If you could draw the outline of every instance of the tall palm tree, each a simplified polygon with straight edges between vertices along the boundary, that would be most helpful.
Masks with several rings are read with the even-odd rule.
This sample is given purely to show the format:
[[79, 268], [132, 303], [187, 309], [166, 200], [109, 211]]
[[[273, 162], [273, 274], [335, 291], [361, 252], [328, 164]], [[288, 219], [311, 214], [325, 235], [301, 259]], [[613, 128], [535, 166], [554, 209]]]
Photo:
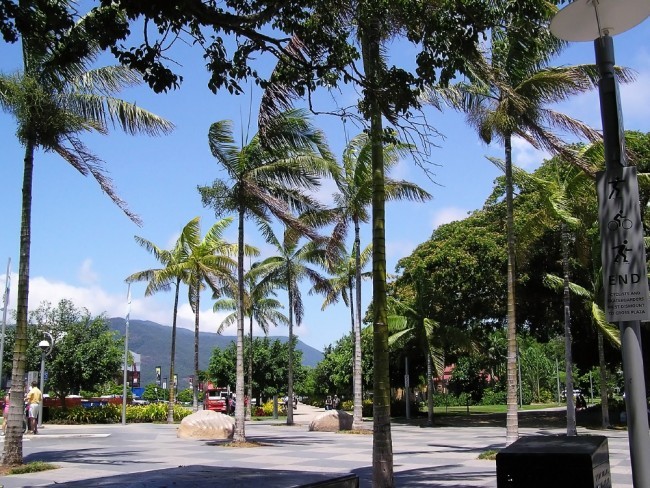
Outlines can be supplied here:
[[[596, 248], [600, 245], [588, 229], [592, 229], [597, 217], [595, 196], [592, 181], [584, 171], [557, 158], [549, 160], [534, 176], [513, 165], [513, 179], [523, 189], [520, 199], [533, 200], [532, 205], [538, 211], [528, 220], [533, 224], [523, 229], [524, 239], [535, 239], [543, 228], [556, 228], [559, 222], [561, 227], [563, 274], [562, 278], [552, 275], [546, 275], [545, 283], [553, 288], [562, 290], [564, 298], [565, 336], [566, 391], [573, 391], [573, 369], [571, 347], [571, 335], [569, 298], [572, 294], [582, 299], [588, 306], [598, 337], [599, 362], [601, 367], [601, 385], [606, 385], [606, 372], [604, 354], [603, 336], [607, 337], [615, 347], [620, 347], [620, 339], [617, 328], [606, 321], [604, 313], [597, 302], [601, 292], [602, 282], [601, 269], [597, 270], [590, 279], [589, 290], [571, 281], [568, 266], [568, 247], [571, 233], [577, 237], [576, 249], [579, 254], [593, 260], [593, 256], [597, 254]], [[573, 395], [567, 395], [567, 435], [577, 435]], [[606, 387], [601, 392], [603, 411], [603, 427], [609, 426]], [[589, 153], [594, 148], [589, 145], [581, 152], [593, 158]], [[501, 165], [499, 161], [493, 160], [496, 164]]]
[[[272, 325], [288, 325], [289, 319], [279, 310], [284, 307], [275, 297], [275, 292], [268, 287], [259, 286], [255, 279], [255, 275], [250, 271], [245, 275], [246, 287], [244, 302], [245, 313], [249, 320], [249, 340], [250, 348], [248, 362], [248, 390], [247, 397], [249, 401], [245, 406], [245, 414], [246, 420], [250, 420], [251, 412], [251, 404], [253, 397], [253, 374], [254, 352], [253, 326], [256, 322], [267, 336]], [[216, 300], [213, 308], [214, 312], [230, 310], [234, 311], [222, 320], [217, 332], [221, 334], [225, 328], [237, 323], [237, 300], [230, 297]], [[224, 295], [230, 295], [229, 290], [225, 290]], [[252, 266], [256, 267], [257, 263]]]
[[300, 326], [304, 315], [304, 307], [299, 285], [301, 281], [305, 279], [309, 280], [312, 286], [309, 293], [316, 292], [326, 294], [332, 290], [328, 279], [312, 266], [323, 268], [327, 267], [326, 251], [321, 241], [309, 241], [301, 247], [298, 246], [301, 237], [300, 233], [293, 229], [286, 229], [282, 242], [275, 235], [267, 236], [268, 242], [274, 245], [279, 254], [265, 259], [255, 270], [256, 275], [260, 277], [259, 285], [263, 287], [271, 287], [276, 286], [286, 289], [288, 294], [288, 321], [289, 333], [287, 425], [293, 425], [293, 360], [294, 340], [293, 325]]
[[[137, 73], [122, 67], [108, 67], [90, 70], [89, 66], [96, 60], [100, 50], [91, 32], [86, 32], [86, 17], [76, 24], [66, 36], [57, 39], [56, 48], [51, 49], [45, 39], [23, 36], [23, 72], [11, 75], [0, 74], [0, 107], [15, 117], [18, 127], [17, 134], [25, 149], [22, 194], [19, 273], [17, 302], [16, 335], [12, 376], [11, 406], [2, 464], [13, 465], [22, 463], [22, 400], [24, 396], [25, 351], [27, 346], [27, 336], [32, 195], [32, 182], [34, 167], [34, 156], [37, 149], [55, 152], [84, 176], [91, 174], [106, 194], [134, 221], [139, 223], [139, 219], [116, 194], [111, 181], [103, 171], [101, 160], [89, 151], [78, 137], [80, 133], [89, 132], [107, 133], [110, 126], [119, 127], [130, 134], [142, 133], [156, 135], [168, 133], [174, 128], [171, 123], [135, 105], [113, 97], [112, 94], [124, 87], [138, 83], [139, 79]], [[69, 46], [80, 38], [85, 39], [88, 46], [88, 55], [81, 59], [60, 56]]]
[[[187, 243], [195, 241], [199, 237], [191, 234], [198, 232], [199, 217], [196, 217], [183, 227], [180, 236], [171, 250], [163, 250], [150, 241], [135, 235], [136, 242], [154, 256], [163, 266], [162, 268], [153, 268], [131, 274], [126, 278], [126, 282], [149, 281], [145, 290], [145, 296], [150, 296], [160, 291], [167, 291], [174, 285], [174, 301], [172, 327], [169, 378], [174, 378], [175, 368], [176, 340], [178, 303], [181, 282], [187, 279], [186, 270], [180, 265], [187, 260], [188, 254]], [[174, 423], [173, 408], [175, 401], [175, 388], [169, 388], [169, 396], [167, 422]]]
[[[491, 77], [488, 81], [477, 79], [472, 80], [473, 84], [461, 84], [456, 86], [461, 96], [452, 101], [456, 108], [466, 112], [468, 121], [477, 131], [482, 140], [489, 144], [494, 138], [503, 143], [505, 152], [506, 202], [507, 211], [508, 289], [507, 325], [508, 331], [507, 388], [507, 418], [506, 441], [508, 445], [518, 439], [515, 288], [516, 283], [515, 262], [515, 242], [513, 214], [512, 137], [518, 136], [537, 148], [542, 148], [557, 154], [589, 171], [591, 167], [583, 162], [574, 151], [567, 148], [553, 129], [568, 131], [595, 141], [601, 136], [589, 126], [547, 107], [593, 88], [598, 77], [595, 65], [579, 65], [556, 68], [548, 67], [548, 62], [563, 49], [564, 43], [555, 38], [544, 28], [540, 29], [521, 18], [508, 19], [508, 27], [495, 29], [492, 33], [490, 59]], [[549, 20], [556, 11], [556, 6], [548, 5], [547, 16]]]
[[[188, 300], [195, 317], [194, 340], [194, 377], [199, 379], [199, 330], [200, 308], [200, 295], [206, 284], [216, 293], [226, 287], [235, 288], [234, 272], [237, 266], [235, 260], [230, 257], [236, 253], [256, 254], [257, 250], [253, 248], [239, 250], [237, 246], [226, 242], [222, 237], [224, 230], [234, 221], [230, 216], [216, 222], [207, 232], [203, 239], [200, 238], [199, 220], [194, 219], [190, 223], [195, 222], [196, 230], [188, 234], [192, 239], [185, 242], [187, 249], [187, 257], [184, 262], [179, 263], [188, 285]], [[198, 380], [193, 382], [193, 410], [198, 411]]]
[[[361, 252], [360, 227], [362, 223], [368, 223], [370, 219], [369, 208], [372, 202], [372, 148], [368, 134], [363, 133], [357, 136], [348, 143], [344, 151], [342, 159], [343, 173], [336, 181], [338, 191], [334, 196], [335, 207], [330, 210], [335, 223], [330, 246], [338, 245], [343, 242], [348, 233], [351, 223], [354, 228], [354, 253], [355, 264], [356, 318], [353, 322], [354, 354], [353, 370], [354, 400], [353, 424], [355, 428], [362, 428], [362, 396], [361, 385], [362, 381], [361, 362], [361, 286]], [[386, 200], [410, 200], [423, 202], [431, 198], [431, 195], [416, 184], [402, 180], [396, 180], [386, 176], [384, 182]], [[392, 143], [383, 145], [384, 168], [386, 175], [399, 162], [400, 156], [404, 156], [412, 148], [405, 144]]]
[[[226, 213], [236, 213], [238, 219], [237, 304], [237, 370], [236, 393], [239, 398], [244, 398], [244, 361], [243, 354], [244, 320], [244, 223], [246, 218], [252, 219], [265, 237], [273, 235], [270, 225], [273, 216], [307, 234], [314, 236], [312, 229], [295, 217], [293, 213], [316, 209], [321, 206], [306, 191], [318, 189], [320, 177], [337, 173], [336, 165], [325, 143], [323, 134], [312, 126], [303, 111], [291, 110], [268, 121], [265, 127], [267, 136], [263, 145], [258, 133], [241, 149], [235, 145], [231, 121], [220, 121], [211, 125], [208, 136], [211, 152], [226, 173], [226, 180], [217, 180], [210, 186], [199, 187], [204, 205], [213, 207], [217, 216]], [[245, 412], [243, 402], [236, 402], [234, 441], [245, 442]]]

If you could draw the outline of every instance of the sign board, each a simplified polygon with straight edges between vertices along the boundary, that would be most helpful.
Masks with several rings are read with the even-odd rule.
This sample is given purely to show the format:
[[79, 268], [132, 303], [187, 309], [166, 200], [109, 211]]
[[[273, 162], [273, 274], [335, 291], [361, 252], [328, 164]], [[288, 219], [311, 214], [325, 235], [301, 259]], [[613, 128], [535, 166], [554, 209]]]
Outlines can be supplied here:
[[650, 320], [650, 312], [646, 257], [639, 201], [636, 167], [627, 167], [619, 166], [597, 174], [597, 189], [599, 204], [599, 214], [601, 249], [606, 318], [611, 322], [636, 321]]

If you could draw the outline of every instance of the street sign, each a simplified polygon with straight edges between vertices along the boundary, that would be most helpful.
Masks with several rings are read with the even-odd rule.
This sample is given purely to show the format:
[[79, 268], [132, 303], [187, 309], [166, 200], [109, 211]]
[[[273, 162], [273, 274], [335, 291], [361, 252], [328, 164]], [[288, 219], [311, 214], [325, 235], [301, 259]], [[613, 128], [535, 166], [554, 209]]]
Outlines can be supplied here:
[[643, 237], [643, 227], [641, 219], [636, 170], [634, 166], [627, 167], [619, 166], [597, 174], [597, 188], [599, 203], [599, 215], [603, 280], [605, 295], [605, 309], [608, 322], [617, 322], [650, 320], [650, 310], [645, 247]]

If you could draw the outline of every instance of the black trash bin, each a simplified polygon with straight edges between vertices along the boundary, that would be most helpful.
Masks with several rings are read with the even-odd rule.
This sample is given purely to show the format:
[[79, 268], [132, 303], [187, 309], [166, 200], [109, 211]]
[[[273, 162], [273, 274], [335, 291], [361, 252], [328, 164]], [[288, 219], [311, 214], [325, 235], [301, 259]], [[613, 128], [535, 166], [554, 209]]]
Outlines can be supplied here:
[[603, 436], [530, 436], [521, 438], [498, 453], [496, 457], [497, 477], [497, 488], [611, 488], [611, 479], [607, 438]]

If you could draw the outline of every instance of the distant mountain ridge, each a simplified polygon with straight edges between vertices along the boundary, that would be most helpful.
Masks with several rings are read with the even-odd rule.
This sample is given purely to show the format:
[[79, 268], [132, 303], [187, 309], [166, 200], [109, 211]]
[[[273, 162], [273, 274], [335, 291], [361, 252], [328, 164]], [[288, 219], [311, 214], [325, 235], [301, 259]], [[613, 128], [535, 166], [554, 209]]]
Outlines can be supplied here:
[[[144, 320], [129, 320], [129, 350], [141, 355], [141, 387], [155, 381], [155, 368], [160, 365], [163, 378], [169, 375], [169, 358], [171, 347], [171, 327]], [[176, 358], [175, 369], [179, 379], [179, 389], [183, 389], [189, 386], [188, 378], [194, 374], [194, 331], [177, 326], [176, 345]], [[224, 336], [208, 332], [199, 332], [199, 366], [201, 370], [207, 369], [212, 352], [214, 348], [225, 349], [237, 338], [233, 336]], [[298, 340], [295, 347], [303, 353], [302, 365], [314, 367], [324, 358], [322, 352]], [[109, 327], [124, 336], [125, 330], [125, 319], [120, 317], [108, 318]], [[277, 339], [284, 343], [289, 339], [283, 336], [268, 336], [272, 340]]]

